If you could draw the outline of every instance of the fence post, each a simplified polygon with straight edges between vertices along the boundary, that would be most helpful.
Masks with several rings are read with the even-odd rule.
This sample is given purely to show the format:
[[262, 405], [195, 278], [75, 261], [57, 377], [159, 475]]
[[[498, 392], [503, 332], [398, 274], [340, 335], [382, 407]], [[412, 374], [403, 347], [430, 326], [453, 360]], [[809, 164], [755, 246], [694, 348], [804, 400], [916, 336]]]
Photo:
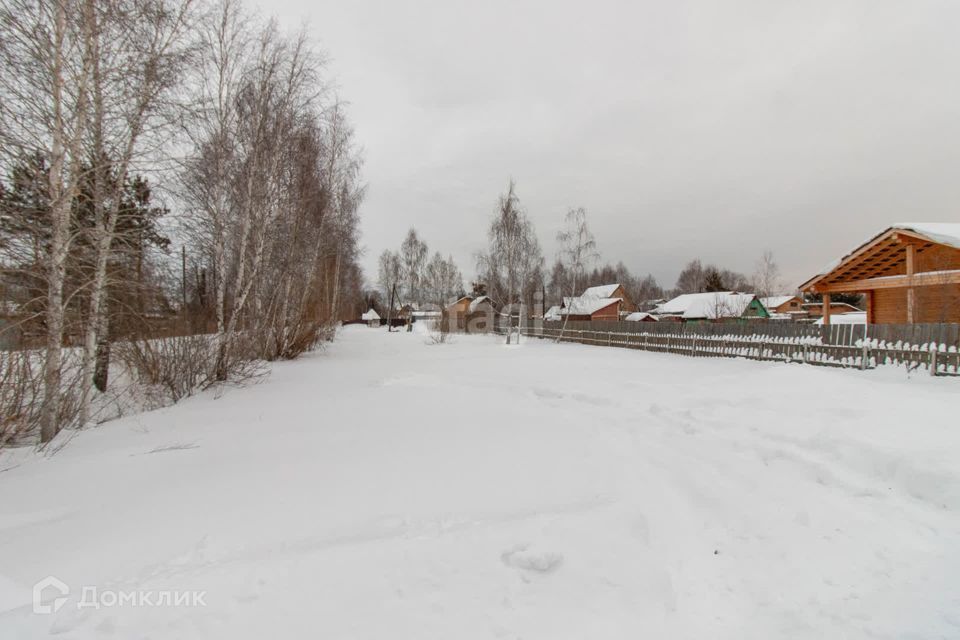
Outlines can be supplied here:
[[608, 342], [607, 346], [611, 346], [612, 344], [612, 336], [613, 332], [609, 330], [608, 335]]
[[805, 341], [802, 345], [802, 361], [805, 365], [806, 364], [808, 360], [808, 345]]
[[866, 370], [869, 356], [869, 348], [868, 344], [865, 339], [862, 346], [861, 365], [861, 370]]
[[937, 360], [938, 348], [933, 348], [935, 349], [930, 350], [930, 376], [937, 376], [937, 367], [938, 369]]

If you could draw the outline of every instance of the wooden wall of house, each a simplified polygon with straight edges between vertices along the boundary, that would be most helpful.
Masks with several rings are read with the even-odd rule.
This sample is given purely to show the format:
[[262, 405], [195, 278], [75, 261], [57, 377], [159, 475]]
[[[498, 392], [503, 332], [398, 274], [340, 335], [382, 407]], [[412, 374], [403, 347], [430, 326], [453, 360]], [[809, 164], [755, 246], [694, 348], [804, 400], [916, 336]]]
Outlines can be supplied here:
[[[915, 288], [916, 304], [916, 315], [915, 322], [924, 323], [960, 322], [960, 284], [951, 285], [934, 285]], [[876, 324], [902, 324], [907, 322], [907, 288], [902, 288], [875, 290], [872, 295], [872, 322]]]
[[[613, 304], [596, 312], [588, 319], [596, 321], [617, 321], [620, 319], [619, 312], [619, 305]], [[571, 320], [575, 317], [571, 316]]]
[[627, 313], [631, 313], [638, 310], [636, 304], [632, 301], [621, 284], [614, 292], [611, 297], [618, 297], [622, 299], [621, 307], [621, 311]]
[[935, 245], [918, 253], [917, 257], [916, 272], [942, 271], [945, 270], [960, 269], [960, 250], [942, 245]]

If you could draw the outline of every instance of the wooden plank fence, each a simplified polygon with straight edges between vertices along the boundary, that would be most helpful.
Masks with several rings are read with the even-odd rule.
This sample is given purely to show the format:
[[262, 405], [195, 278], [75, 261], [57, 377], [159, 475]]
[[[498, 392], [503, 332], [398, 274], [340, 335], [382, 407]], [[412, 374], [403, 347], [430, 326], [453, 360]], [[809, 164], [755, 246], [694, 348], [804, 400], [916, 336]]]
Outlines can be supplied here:
[[[928, 371], [931, 375], [960, 376], [960, 324], [896, 325], [843, 325], [821, 326], [798, 323], [769, 322], [707, 323], [571, 322], [563, 330], [563, 322], [545, 322], [524, 327], [522, 333], [527, 336], [593, 345], [626, 348], [699, 357], [738, 357], [752, 359], [803, 363], [811, 365], [870, 369], [885, 365], [895, 365]], [[504, 332], [506, 327], [498, 327], [498, 331]]]

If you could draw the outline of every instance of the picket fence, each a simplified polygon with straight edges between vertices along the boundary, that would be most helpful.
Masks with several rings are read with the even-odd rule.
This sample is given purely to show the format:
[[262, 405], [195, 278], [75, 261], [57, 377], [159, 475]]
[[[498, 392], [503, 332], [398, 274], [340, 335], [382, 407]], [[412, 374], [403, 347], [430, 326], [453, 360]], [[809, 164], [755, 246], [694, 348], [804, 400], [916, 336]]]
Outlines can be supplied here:
[[[798, 323], [768, 322], [712, 323], [570, 322], [564, 328], [562, 322], [547, 322], [526, 326], [520, 331], [527, 336], [582, 344], [626, 348], [699, 357], [736, 357], [757, 360], [793, 362], [822, 366], [870, 369], [886, 365], [902, 366], [910, 370], [924, 370], [935, 376], [960, 376], [960, 324], [914, 325], [838, 325], [820, 326]], [[498, 327], [498, 332], [504, 333], [507, 327]]]

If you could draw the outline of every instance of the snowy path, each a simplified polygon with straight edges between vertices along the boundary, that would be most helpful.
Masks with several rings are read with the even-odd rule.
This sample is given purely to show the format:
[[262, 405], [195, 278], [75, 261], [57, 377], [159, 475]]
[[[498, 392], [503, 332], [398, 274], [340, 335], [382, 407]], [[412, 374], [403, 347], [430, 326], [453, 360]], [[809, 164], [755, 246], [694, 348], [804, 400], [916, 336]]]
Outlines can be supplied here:
[[[15, 452], [0, 457], [0, 638], [248, 638], [455, 639], [492, 638], [960, 638], [960, 382], [907, 376], [900, 370], [861, 372], [743, 361], [702, 359], [537, 342], [509, 349], [490, 337], [457, 337], [451, 345], [426, 345], [423, 337], [352, 327], [327, 352], [274, 366], [271, 377], [257, 386], [194, 398], [169, 409], [133, 416], [81, 434], [50, 458]], [[205, 607], [121, 606], [77, 609], [83, 584], [120, 592], [205, 591]], [[70, 600], [54, 615], [31, 613], [31, 585], [51, 573], [71, 586]]]

